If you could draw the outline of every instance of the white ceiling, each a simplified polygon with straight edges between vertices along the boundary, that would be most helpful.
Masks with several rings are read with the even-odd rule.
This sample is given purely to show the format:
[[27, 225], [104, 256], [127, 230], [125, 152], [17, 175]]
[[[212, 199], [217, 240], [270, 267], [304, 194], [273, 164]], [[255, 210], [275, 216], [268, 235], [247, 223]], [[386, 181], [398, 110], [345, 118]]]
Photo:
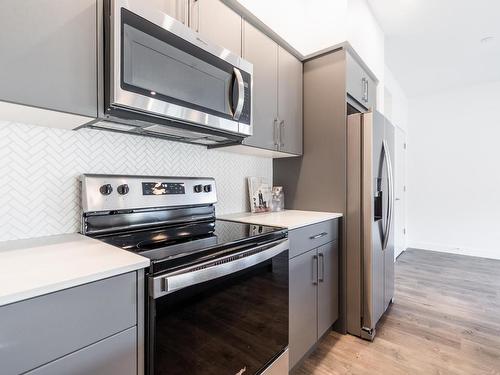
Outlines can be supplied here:
[[[491, 81], [500, 81], [500, 0], [473, 0], [367, 0], [386, 35], [386, 63], [409, 97], [428, 94], [439, 91], [478, 84]], [[481, 39], [490, 36], [496, 37], [488, 43], [481, 43]]]

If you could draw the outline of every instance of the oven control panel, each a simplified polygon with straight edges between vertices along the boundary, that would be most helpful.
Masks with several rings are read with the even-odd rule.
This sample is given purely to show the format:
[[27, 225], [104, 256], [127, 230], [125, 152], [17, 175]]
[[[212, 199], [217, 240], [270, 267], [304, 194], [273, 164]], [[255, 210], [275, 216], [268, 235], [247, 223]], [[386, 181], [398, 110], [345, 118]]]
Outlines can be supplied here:
[[143, 195], [162, 195], [181, 194], [185, 194], [185, 183], [155, 182], [142, 182], [142, 187]]
[[82, 207], [84, 212], [92, 212], [146, 208], [202, 205], [217, 203], [215, 179], [211, 178], [185, 177], [139, 176], [86, 174], [81, 177]]

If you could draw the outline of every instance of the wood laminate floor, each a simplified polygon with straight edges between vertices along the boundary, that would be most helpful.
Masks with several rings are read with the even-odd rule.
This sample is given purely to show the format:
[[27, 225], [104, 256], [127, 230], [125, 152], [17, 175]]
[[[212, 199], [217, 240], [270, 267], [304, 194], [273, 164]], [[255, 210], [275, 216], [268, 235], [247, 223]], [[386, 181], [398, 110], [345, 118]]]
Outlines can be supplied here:
[[379, 324], [375, 341], [371, 343], [349, 335], [341, 335], [333, 331], [324, 338], [316, 349], [293, 374], [298, 375], [313, 374], [317, 375], [336, 374], [457, 374], [475, 375], [480, 374], [500, 374], [500, 261], [450, 254], [410, 249], [401, 255], [396, 262], [396, 287], [394, 303]]

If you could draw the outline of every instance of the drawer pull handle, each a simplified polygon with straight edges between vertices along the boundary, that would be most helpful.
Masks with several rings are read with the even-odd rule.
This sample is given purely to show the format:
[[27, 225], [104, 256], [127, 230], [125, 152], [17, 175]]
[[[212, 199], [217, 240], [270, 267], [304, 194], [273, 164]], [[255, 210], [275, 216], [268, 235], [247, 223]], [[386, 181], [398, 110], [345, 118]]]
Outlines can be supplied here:
[[323, 232], [321, 233], [310, 237], [311, 241], [312, 240], [321, 238], [327, 235], [329, 233], [325, 232]]

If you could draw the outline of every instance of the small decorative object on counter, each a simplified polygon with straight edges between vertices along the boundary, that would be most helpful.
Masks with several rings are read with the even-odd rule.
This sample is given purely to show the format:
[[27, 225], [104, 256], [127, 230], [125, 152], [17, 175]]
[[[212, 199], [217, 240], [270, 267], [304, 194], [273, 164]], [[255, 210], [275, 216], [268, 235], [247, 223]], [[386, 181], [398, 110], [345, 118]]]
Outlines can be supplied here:
[[283, 187], [281, 186], [274, 186], [272, 190], [272, 196], [271, 207], [273, 212], [282, 211], [284, 210], [284, 194]]
[[271, 211], [271, 187], [266, 178], [262, 177], [248, 177], [248, 183], [251, 212], [255, 213], [260, 212], [267, 212]]

